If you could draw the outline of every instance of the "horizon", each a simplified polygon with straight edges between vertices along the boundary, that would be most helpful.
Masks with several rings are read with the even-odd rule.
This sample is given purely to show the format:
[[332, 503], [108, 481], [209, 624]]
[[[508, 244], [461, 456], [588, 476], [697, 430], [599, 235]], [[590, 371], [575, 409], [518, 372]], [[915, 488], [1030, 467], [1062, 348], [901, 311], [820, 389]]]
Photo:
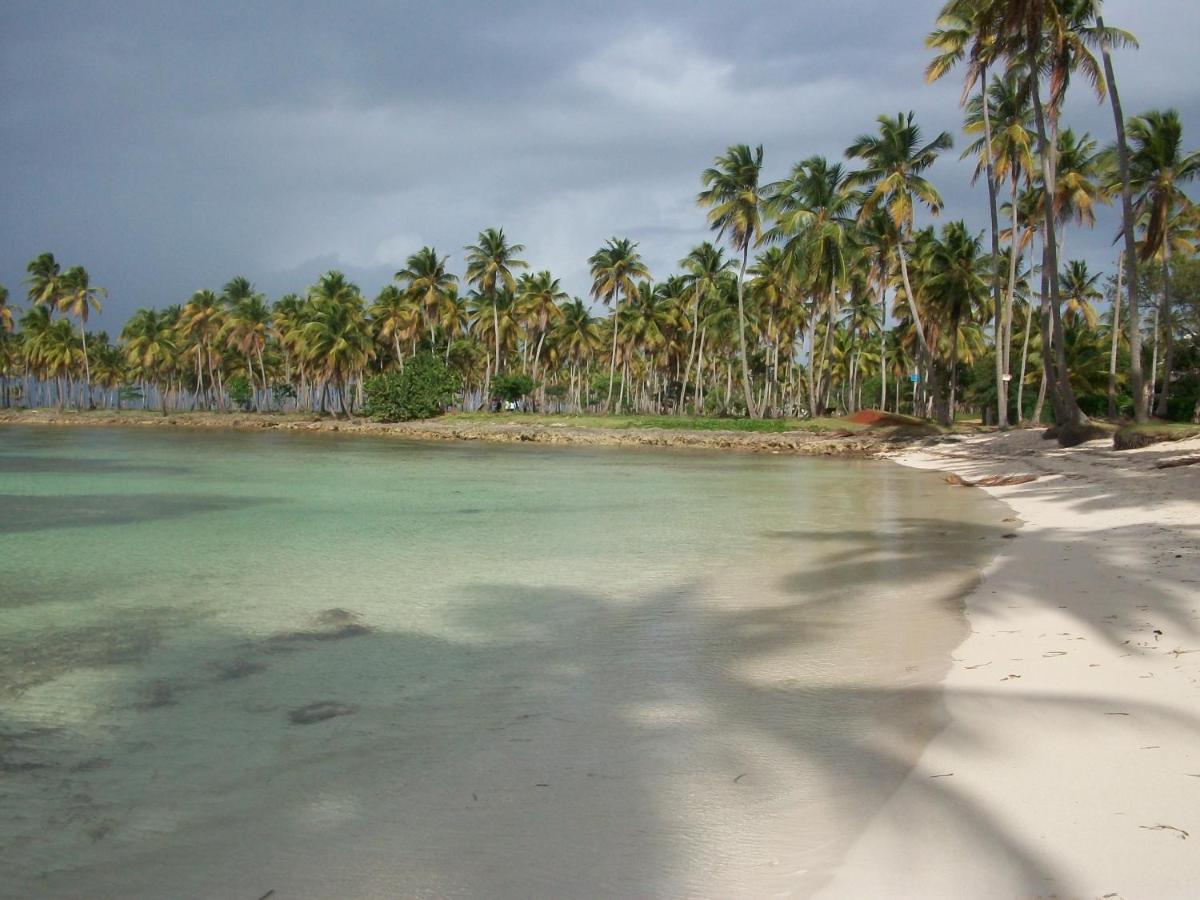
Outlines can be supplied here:
[[[963, 218], [973, 232], [986, 229], [986, 191], [963, 161], [958, 76], [927, 86], [922, 73], [930, 55], [923, 43], [942, 0], [898, 10], [874, 0], [852, 21], [770, 5], [733, 20], [713, 14], [682, 18], [678, 2], [662, 2], [603, 20], [532, 1], [504, 11], [462, 3], [424, 19], [418, 40], [396, 49], [392, 39], [406, 12], [370, 2], [346, 11], [317, 3], [289, 4], [286, 23], [268, 13], [190, 8], [183, 4], [102, 4], [52, 9], [29, 3], [6, 4], [2, 21], [4, 162], [0, 280], [23, 307], [25, 264], [40, 252], [52, 251], [63, 265], [83, 264], [110, 295], [89, 328], [114, 331], [137, 307], [181, 304], [195, 291], [244, 275], [271, 299], [303, 290], [328, 269], [339, 269], [371, 298], [421, 246], [433, 245], [461, 277], [464, 247], [485, 227], [499, 227], [524, 246], [531, 270], [549, 269], [571, 294], [588, 299], [587, 257], [613, 235], [637, 241], [656, 281], [668, 277], [691, 246], [713, 238], [695, 201], [701, 171], [730, 144], [765, 145], [764, 181], [780, 179], [795, 162], [817, 153], [839, 160], [856, 135], [872, 130], [877, 116], [912, 109], [928, 138], [945, 129], [957, 139], [930, 174], [947, 204], [937, 223]], [[1190, 59], [1200, 8], [1182, 1], [1114, 2], [1105, 5], [1110, 24], [1130, 29], [1142, 47], [1115, 55], [1127, 117], [1152, 108], [1179, 107], [1189, 148], [1198, 139], [1188, 124], [1200, 120], [1200, 86], [1177, 78]], [[1117, 216], [1112, 206], [1100, 209], [1095, 230], [1069, 229], [1066, 258], [1085, 258], [1094, 270], [1112, 273]], [[1112, 142], [1112, 114], [1078, 87], [1067, 103], [1062, 126], [1090, 132], [1102, 147]], [[856, 26], [866, 19], [879, 24], [868, 42]]]

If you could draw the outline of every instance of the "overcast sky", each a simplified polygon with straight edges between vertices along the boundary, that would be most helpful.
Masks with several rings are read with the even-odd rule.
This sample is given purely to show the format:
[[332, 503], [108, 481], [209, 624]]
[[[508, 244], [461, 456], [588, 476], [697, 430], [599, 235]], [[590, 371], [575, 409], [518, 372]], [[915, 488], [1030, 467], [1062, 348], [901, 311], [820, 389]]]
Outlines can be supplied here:
[[[573, 294], [587, 295], [587, 257], [612, 234], [634, 238], [658, 278], [708, 232], [695, 200], [700, 171], [731, 143], [765, 144], [766, 179], [780, 178], [795, 161], [816, 153], [836, 157], [882, 113], [915, 110], [926, 132], [959, 131], [958, 78], [933, 87], [923, 84], [924, 40], [942, 0], [817, 0], [710, 5], [653, 0], [581, 5], [555, 1], [403, 3], [394, 0], [187, 2], [164, 0], [68, 3], [3, 1], [0, 10], [0, 280], [23, 306], [24, 266], [38, 252], [51, 249], [64, 265], [82, 263], [110, 293], [100, 325], [115, 328], [136, 306], [181, 303], [194, 291], [244, 273], [271, 297], [302, 290], [326, 269], [341, 268], [372, 296], [419, 246], [433, 243], [461, 275], [463, 247], [485, 226], [503, 227], [535, 268], [550, 268]], [[1200, 3], [1195, 0], [1108, 0], [1106, 18], [1137, 33], [1143, 49], [1119, 54], [1116, 61], [1126, 113], [1173, 105], [1183, 112], [1187, 148], [1200, 147]], [[951, 216], [983, 229], [987, 219], [983, 188], [972, 188], [957, 149], [933, 170]], [[1079, 85], [1065, 122], [1111, 141], [1111, 117]], [[1070, 233], [1067, 251], [1102, 265], [1110, 256], [1115, 221], [1109, 215], [1094, 234]]]

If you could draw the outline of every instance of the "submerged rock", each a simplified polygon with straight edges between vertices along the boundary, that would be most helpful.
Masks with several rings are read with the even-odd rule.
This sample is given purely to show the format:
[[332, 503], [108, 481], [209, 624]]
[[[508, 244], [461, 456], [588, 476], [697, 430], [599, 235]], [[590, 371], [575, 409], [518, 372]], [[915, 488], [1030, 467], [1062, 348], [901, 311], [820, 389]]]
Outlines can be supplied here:
[[292, 724], [304, 725], [311, 724], [337, 717], [354, 714], [358, 711], [358, 706], [332, 701], [320, 701], [290, 711], [288, 715]]

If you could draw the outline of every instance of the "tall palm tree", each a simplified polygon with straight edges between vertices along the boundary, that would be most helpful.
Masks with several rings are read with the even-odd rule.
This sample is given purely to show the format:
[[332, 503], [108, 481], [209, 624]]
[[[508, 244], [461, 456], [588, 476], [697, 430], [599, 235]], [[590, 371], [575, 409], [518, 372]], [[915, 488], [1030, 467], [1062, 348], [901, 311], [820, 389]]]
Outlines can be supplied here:
[[[211, 409], [212, 397], [205, 398], [206, 394], [216, 393], [218, 402], [223, 408], [224, 402], [219, 391], [215, 391], [216, 383], [213, 361], [213, 344], [219, 335], [224, 323], [222, 301], [213, 291], [205, 289], [194, 292], [182, 309], [179, 322], [179, 336], [192, 343], [195, 354], [196, 384], [196, 398]], [[207, 392], [205, 388], [204, 375], [206, 368], [209, 375]]]
[[937, 29], [926, 38], [926, 45], [939, 52], [926, 69], [927, 80], [933, 82], [945, 76], [960, 61], [968, 59], [968, 70], [960, 103], [964, 103], [977, 84], [980, 92], [972, 106], [979, 110], [983, 131], [982, 146], [978, 151], [988, 190], [993, 270], [991, 283], [994, 310], [995, 367], [999, 423], [1002, 428], [1007, 426], [1007, 385], [1005, 379], [1003, 345], [1004, 321], [1001, 280], [996, 166], [990, 102], [988, 97], [989, 67], [995, 60], [997, 47], [993, 38], [982, 26], [986, 0], [949, 0], [939, 15]]
[[457, 277], [448, 271], [446, 264], [449, 256], [438, 256], [435, 247], [425, 246], [407, 258], [405, 268], [395, 273], [394, 278], [414, 300], [422, 311], [426, 332], [432, 337], [438, 317], [450, 290], [457, 284]]
[[706, 241], [694, 247], [678, 264], [684, 269], [685, 309], [691, 311], [691, 342], [676, 412], [681, 412], [685, 403], [694, 362], [696, 358], [701, 304], [714, 293], [722, 275], [734, 265], [734, 261], [725, 257], [724, 249]]
[[697, 197], [698, 204], [707, 210], [708, 223], [721, 240], [727, 234], [735, 252], [741, 256], [737, 285], [738, 313], [738, 336], [741, 359], [741, 374], [747, 413], [751, 418], [760, 418], [761, 412], [757, 406], [751, 385], [748, 348], [746, 340], [745, 284], [750, 248], [761, 241], [765, 201], [760, 184], [764, 148], [760, 145], [752, 150], [747, 144], [730, 146], [724, 155], [716, 157], [713, 165], [701, 174], [701, 182], [705, 189]]
[[940, 193], [923, 175], [933, 164], [940, 153], [953, 147], [953, 140], [949, 132], [942, 132], [926, 144], [913, 112], [894, 117], [882, 116], [878, 117], [879, 131], [877, 135], [863, 134], [845, 151], [848, 158], [861, 160], [865, 167], [851, 176], [851, 184], [864, 187], [865, 193], [859, 218], [866, 218], [878, 207], [887, 211], [899, 235], [896, 251], [901, 271], [905, 292], [922, 354], [929, 360], [931, 354], [913, 292], [905, 247], [912, 235], [915, 205], [920, 202], [934, 215], [939, 214], [943, 204]]
[[1116, 169], [1119, 176], [1122, 207], [1122, 233], [1125, 248], [1122, 257], [1127, 289], [1128, 330], [1130, 347], [1130, 378], [1134, 401], [1135, 422], [1144, 423], [1148, 418], [1148, 414], [1141, 355], [1141, 329], [1138, 290], [1138, 265], [1135, 230], [1135, 218], [1129, 169], [1129, 154], [1124, 116], [1111, 55], [1113, 47], [1137, 47], [1137, 40], [1130, 33], [1106, 28], [1099, 7], [1099, 2], [1094, 2], [1096, 26], [1102, 36], [1100, 44], [1106, 84], [1114, 118], [1116, 138]]
[[[271, 321], [271, 309], [264, 296], [244, 276], [236, 276], [224, 286], [222, 297], [228, 309], [224, 331], [224, 335], [227, 345], [237, 350], [243, 355], [252, 390], [254, 386], [254, 369], [252, 357], [257, 357], [261, 379], [262, 396], [267, 394], [267, 380], [262, 354], [268, 338]], [[255, 411], [261, 411], [262, 407], [258, 393], [254, 391]]]
[[637, 243], [625, 238], [612, 237], [588, 259], [592, 278], [591, 296], [613, 306], [613, 330], [608, 392], [605, 404], [605, 413], [611, 412], [617, 350], [619, 313], [621, 297], [628, 299], [637, 294], [637, 279], [650, 278], [650, 273], [637, 249]]
[[348, 401], [349, 381], [363, 370], [374, 354], [374, 343], [359, 289], [340, 272], [331, 270], [323, 275], [309, 290], [311, 313], [304, 326], [305, 349], [312, 371], [334, 387], [340, 408], [348, 418], [352, 418], [353, 402]]
[[[848, 261], [852, 255], [851, 238], [855, 225], [855, 215], [863, 197], [852, 188], [852, 176], [840, 165], [815, 155], [795, 165], [788, 179], [768, 186], [769, 206], [777, 222], [765, 235], [766, 241], [782, 242], [785, 253], [809, 292], [817, 299], [820, 307], [810, 318], [812, 345], [809, 352], [809, 415], [816, 415], [816, 397], [820, 392], [818, 370], [824, 370], [832, 344], [839, 292], [848, 276]], [[822, 353], [818, 355], [815, 340], [816, 328], [822, 312], [827, 322]]]
[[1068, 325], [1077, 326], [1081, 324], [1089, 331], [1094, 330], [1099, 322], [1099, 314], [1095, 307], [1095, 303], [1104, 297], [1098, 285], [1102, 273], [1091, 273], [1085, 260], [1071, 260], [1066, 265], [1060, 276], [1065, 306], [1064, 320]]
[[1176, 110], [1152, 110], [1129, 121], [1128, 136], [1131, 147], [1129, 182], [1135, 195], [1134, 208], [1138, 218], [1145, 222], [1145, 235], [1139, 254], [1143, 262], [1157, 256], [1162, 258], [1162, 288], [1159, 311], [1160, 324], [1164, 331], [1165, 373], [1155, 412], [1160, 416], [1167, 415], [1174, 354], [1170, 284], [1170, 269], [1172, 245], [1171, 224], [1178, 212], [1189, 203], [1182, 187], [1200, 176], [1200, 152], [1183, 150], [1182, 123]]
[[[498, 289], [502, 288], [511, 292], [515, 290], [514, 270], [528, 268], [528, 263], [516, 256], [525, 250], [525, 246], [519, 243], [509, 244], [503, 229], [487, 228], [478, 235], [477, 242], [464, 248], [467, 252], [465, 280], [477, 290], [484, 300], [491, 305], [494, 344], [498, 349], [500, 344], [499, 325], [499, 313], [496, 296]], [[497, 352], [493, 365], [493, 374], [499, 374], [501, 361]]]
[[173, 318], [169, 310], [139, 309], [126, 323], [122, 331], [127, 357], [132, 368], [144, 381], [158, 385], [162, 415], [167, 414], [167, 391], [163, 389], [162, 382], [167, 372], [173, 367], [177, 346], [177, 336], [173, 327]]
[[420, 328], [420, 311], [409, 295], [395, 285], [387, 285], [381, 289], [369, 310], [379, 338], [385, 341], [390, 341], [398, 367], [402, 372], [404, 367], [404, 355], [401, 342], [415, 342]]
[[929, 276], [924, 286], [934, 305], [942, 310], [949, 324], [950, 338], [950, 389], [949, 400], [941, 424], [948, 425], [952, 423], [957, 399], [960, 325], [965, 318], [969, 321], [985, 306], [988, 290], [983, 274], [991, 262], [983, 254], [981, 238], [969, 232], [964, 222], [954, 221], [944, 226], [938, 239], [933, 243], [929, 259]]
[[46, 305], [53, 310], [58, 308], [61, 268], [52, 253], [44, 252], [32, 260], [27, 266], [27, 298], [33, 306]]
[[7, 288], [0, 284], [0, 333], [11, 333], [13, 330], [13, 315], [15, 307], [9, 305], [9, 292]]
[[532, 359], [532, 377], [537, 380], [545, 338], [550, 327], [561, 313], [558, 304], [568, 300], [569, 296], [562, 288], [558, 279], [553, 277], [549, 271], [542, 271], [522, 276], [517, 286], [517, 298], [523, 316], [537, 335], [537, 342]]
[[571, 388], [574, 394], [576, 410], [583, 411], [583, 386], [579, 380], [579, 368], [604, 346], [599, 319], [593, 315], [587, 305], [577, 297], [562, 305], [560, 318], [555, 328], [554, 341], [561, 347], [565, 358], [571, 361]]
[[58, 306], [64, 314], [80, 319], [80, 333], [85, 376], [84, 387], [84, 401], [89, 408], [92, 404], [91, 397], [91, 373], [87, 345], [86, 326], [91, 310], [98, 312], [102, 309], [101, 298], [108, 296], [105, 289], [92, 286], [87, 270], [81, 266], [73, 266], [61, 274], [60, 281]]

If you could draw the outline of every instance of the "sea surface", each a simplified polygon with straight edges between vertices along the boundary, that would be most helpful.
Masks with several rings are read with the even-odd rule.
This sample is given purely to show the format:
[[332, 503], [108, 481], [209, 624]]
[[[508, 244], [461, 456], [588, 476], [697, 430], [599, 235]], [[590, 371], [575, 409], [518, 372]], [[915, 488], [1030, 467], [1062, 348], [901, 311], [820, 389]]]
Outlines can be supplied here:
[[27, 898], [305, 898], [380, 897], [803, 896], [818, 887], [945, 721], [938, 685], [966, 628], [960, 602], [998, 547], [1006, 508], [980, 494], [889, 463], [704, 452], [415, 443], [358, 436], [13, 426], [0, 429], [0, 895]]

